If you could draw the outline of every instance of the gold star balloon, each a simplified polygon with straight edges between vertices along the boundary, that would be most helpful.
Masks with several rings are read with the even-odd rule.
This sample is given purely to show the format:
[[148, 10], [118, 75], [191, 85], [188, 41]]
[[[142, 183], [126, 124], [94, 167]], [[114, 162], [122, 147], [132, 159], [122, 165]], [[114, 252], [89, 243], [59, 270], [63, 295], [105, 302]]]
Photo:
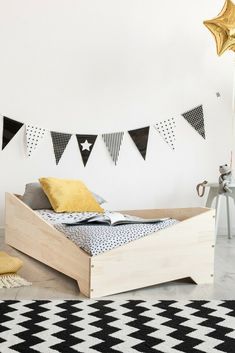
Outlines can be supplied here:
[[234, 3], [230, 0], [226, 0], [223, 8], [219, 15], [213, 19], [204, 21], [205, 26], [211, 31], [215, 38], [216, 42], [217, 50], [217, 55], [221, 55], [227, 50], [231, 50], [235, 51], [235, 7]]

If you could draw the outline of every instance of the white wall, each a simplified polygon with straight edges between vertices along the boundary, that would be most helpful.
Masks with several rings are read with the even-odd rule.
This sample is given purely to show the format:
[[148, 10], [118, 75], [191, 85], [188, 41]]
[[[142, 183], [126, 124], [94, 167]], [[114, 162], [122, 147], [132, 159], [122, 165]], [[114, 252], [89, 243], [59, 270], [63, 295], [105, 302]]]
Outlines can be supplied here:
[[[31, 158], [26, 158], [22, 129], [0, 155], [0, 224], [3, 224], [4, 191], [23, 193], [25, 182], [31, 182], [41, 176], [51, 176], [81, 178], [94, 190], [109, 200], [107, 207], [113, 208], [184, 207], [203, 204], [204, 200], [196, 196], [195, 185], [202, 180], [216, 180], [218, 165], [229, 160], [231, 136], [232, 52], [226, 54], [220, 58], [216, 57], [215, 46], [212, 36], [202, 24], [203, 20], [213, 17], [219, 12], [223, 4], [223, 0], [178, 1], [134, 0], [0, 0], [0, 112], [11, 118], [53, 130], [76, 133], [96, 133], [111, 132], [141, 127], [169, 117], [178, 117], [176, 151], [172, 152], [152, 128], [150, 133], [147, 159], [144, 161], [127, 134], [124, 139], [118, 165], [114, 166], [100, 136], [84, 169], [75, 138], [69, 144], [59, 165], [55, 165], [51, 141], [49, 134]], [[206, 133], [207, 137], [205, 142], [184, 120], [179, 114], [199, 104], [204, 104]], [[216, 96], [217, 90], [222, 94], [220, 100]]]

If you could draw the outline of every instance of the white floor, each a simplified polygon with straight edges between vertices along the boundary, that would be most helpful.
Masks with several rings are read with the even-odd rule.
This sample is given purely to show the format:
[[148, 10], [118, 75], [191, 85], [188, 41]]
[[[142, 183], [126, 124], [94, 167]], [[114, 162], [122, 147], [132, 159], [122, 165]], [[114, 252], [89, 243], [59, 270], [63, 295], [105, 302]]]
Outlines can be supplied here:
[[[214, 285], [196, 285], [189, 280], [183, 280], [171, 282], [142, 289], [127, 292], [107, 297], [104, 299], [135, 299], [174, 300], [191, 300], [196, 299], [200, 300], [215, 299], [235, 299], [235, 236], [231, 241], [224, 237], [219, 237], [215, 249], [215, 280]], [[24, 262], [24, 266], [19, 272], [23, 277], [32, 282], [32, 286], [28, 287], [5, 289], [0, 289], [0, 299], [46, 299], [86, 299], [79, 291], [77, 284], [74, 280], [52, 269], [8, 246], [4, 244], [3, 233], [0, 237], [0, 248], [10, 254], [20, 257]]]

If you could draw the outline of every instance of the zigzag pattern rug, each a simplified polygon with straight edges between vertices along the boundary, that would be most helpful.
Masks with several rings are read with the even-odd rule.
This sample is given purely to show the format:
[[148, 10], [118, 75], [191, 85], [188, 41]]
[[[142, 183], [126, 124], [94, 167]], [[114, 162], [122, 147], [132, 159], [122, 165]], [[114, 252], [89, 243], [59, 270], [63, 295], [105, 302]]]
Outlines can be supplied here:
[[115, 301], [105, 300], [97, 301], [93, 300], [75, 301], [33, 301], [0, 301], [0, 352], [6, 353], [15, 352], [29, 353], [34, 352], [50, 353], [55, 352], [69, 353], [76, 352], [86, 353], [101, 352], [106, 353], [159, 352], [172, 353], [176, 352], [197, 353], [201, 352], [212, 353], [224, 352], [229, 353], [235, 352], [235, 301], [149, 301], [135, 300]]

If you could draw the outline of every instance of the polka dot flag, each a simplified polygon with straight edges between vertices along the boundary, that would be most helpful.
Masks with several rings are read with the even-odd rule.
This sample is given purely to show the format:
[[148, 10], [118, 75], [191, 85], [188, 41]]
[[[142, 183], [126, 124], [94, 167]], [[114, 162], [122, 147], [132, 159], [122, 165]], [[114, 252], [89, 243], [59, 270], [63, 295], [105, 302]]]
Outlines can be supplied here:
[[175, 148], [174, 144], [176, 139], [175, 134], [176, 122], [174, 118], [169, 118], [169, 119], [162, 121], [159, 122], [154, 125], [154, 127], [158, 132], [164, 140], [169, 146], [173, 151]]
[[26, 136], [27, 150], [27, 154], [29, 158], [33, 152], [37, 147], [40, 142], [45, 135], [46, 130], [43, 128], [42, 128], [35, 126], [30, 125], [26, 125]]

